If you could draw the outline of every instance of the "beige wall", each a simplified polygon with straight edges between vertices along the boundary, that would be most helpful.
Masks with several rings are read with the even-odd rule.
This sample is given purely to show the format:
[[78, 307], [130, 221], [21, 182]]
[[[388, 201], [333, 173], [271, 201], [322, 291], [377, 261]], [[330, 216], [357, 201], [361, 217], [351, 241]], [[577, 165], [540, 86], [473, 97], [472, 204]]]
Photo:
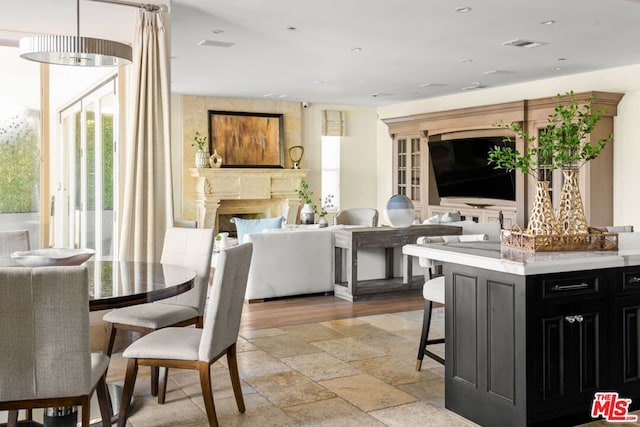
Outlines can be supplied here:
[[273, 113], [284, 113], [286, 168], [291, 167], [291, 162], [288, 156], [288, 147], [302, 145], [305, 150], [301, 165], [307, 172], [307, 181], [316, 195], [321, 195], [320, 110], [327, 109], [346, 111], [347, 136], [343, 138], [341, 154], [342, 160], [341, 189], [343, 207], [375, 206], [377, 201], [376, 162], [376, 109], [372, 107], [361, 107], [312, 104], [306, 109], [298, 102], [177, 95], [172, 95], [172, 142], [173, 172], [177, 218], [195, 219], [195, 179], [189, 176], [188, 169], [193, 167], [196, 148], [190, 146], [196, 130], [205, 135], [208, 131], [207, 110]]
[[[636, 65], [599, 71], [496, 88], [490, 88], [442, 97], [393, 105], [379, 108], [378, 113], [380, 119], [467, 107], [552, 96], [572, 90], [575, 92], [602, 91], [616, 92], [625, 94], [618, 107], [618, 115], [614, 122], [615, 136], [614, 151], [614, 221], [616, 225], [631, 224], [640, 230], [640, 170], [638, 163], [640, 156], [640, 88], [640, 65]], [[377, 189], [378, 209], [382, 209], [392, 192], [392, 169], [391, 164], [392, 148], [387, 126], [379, 119], [377, 125]]]
[[316, 104], [310, 104], [308, 108], [303, 109], [302, 122], [302, 144], [305, 148], [304, 158], [301, 163], [303, 168], [308, 170], [307, 180], [315, 195], [320, 196], [321, 192], [321, 110], [333, 110], [344, 111], [346, 116], [346, 136], [341, 138], [340, 208], [344, 209], [356, 207], [375, 207], [377, 202], [376, 126], [377, 116], [376, 109], [372, 107], [364, 107]]
[[[300, 145], [301, 133], [301, 103], [292, 102], [231, 98], [220, 98], [200, 96], [172, 95], [172, 153], [181, 152], [181, 158], [174, 160], [173, 168], [179, 170], [179, 174], [174, 170], [174, 188], [177, 188], [174, 205], [181, 211], [175, 212], [176, 218], [195, 219], [195, 178], [190, 177], [188, 169], [194, 167], [194, 160], [196, 148], [191, 146], [196, 131], [204, 135], [208, 135], [208, 110], [227, 111], [254, 112], [284, 115], [284, 129], [285, 153], [290, 146]], [[290, 167], [288, 156], [285, 154], [286, 167]]]

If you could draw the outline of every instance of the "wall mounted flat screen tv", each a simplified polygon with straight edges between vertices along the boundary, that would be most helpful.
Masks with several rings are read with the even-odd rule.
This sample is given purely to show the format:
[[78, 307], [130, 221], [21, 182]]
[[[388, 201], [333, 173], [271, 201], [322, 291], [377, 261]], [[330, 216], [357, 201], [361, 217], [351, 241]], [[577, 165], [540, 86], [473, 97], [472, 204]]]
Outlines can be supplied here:
[[515, 172], [508, 172], [502, 169], [495, 169], [493, 164], [488, 164], [488, 151], [497, 145], [515, 148], [515, 140], [505, 141], [503, 135], [493, 137], [480, 137], [433, 141], [428, 141], [428, 147], [438, 192], [440, 197], [479, 198], [485, 198], [515, 201]]

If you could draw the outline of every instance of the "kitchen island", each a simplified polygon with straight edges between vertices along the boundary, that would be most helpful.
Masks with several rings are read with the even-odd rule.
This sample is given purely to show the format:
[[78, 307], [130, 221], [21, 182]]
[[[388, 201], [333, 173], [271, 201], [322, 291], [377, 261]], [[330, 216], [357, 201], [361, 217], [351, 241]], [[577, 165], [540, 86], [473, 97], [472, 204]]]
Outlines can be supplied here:
[[591, 407], [596, 391], [617, 391], [621, 398], [632, 399], [632, 408], [637, 409], [640, 401], [640, 250], [631, 245], [626, 250], [621, 241], [620, 250], [614, 251], [532, 253], [503, 247], [497, 242], [454, 243], [403, 246], [404, 255], [430, 258], [444, 262], [445, 286], [445, 404], [447, 408], [483, 426], [574, 425], [591, 421]]

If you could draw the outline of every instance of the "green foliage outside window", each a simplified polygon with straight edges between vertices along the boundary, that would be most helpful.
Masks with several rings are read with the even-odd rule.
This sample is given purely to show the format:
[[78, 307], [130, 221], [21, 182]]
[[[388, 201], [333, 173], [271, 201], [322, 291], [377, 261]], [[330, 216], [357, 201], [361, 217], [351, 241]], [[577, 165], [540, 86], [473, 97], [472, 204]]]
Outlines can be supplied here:
[[18, 213], [37, 212], [39, 208], [39, 190], [40, 158], [38, 136], [39, 119], [36, 112], [31, 116], [24, 114], [13, 116], [0, 125], [0, 213]]

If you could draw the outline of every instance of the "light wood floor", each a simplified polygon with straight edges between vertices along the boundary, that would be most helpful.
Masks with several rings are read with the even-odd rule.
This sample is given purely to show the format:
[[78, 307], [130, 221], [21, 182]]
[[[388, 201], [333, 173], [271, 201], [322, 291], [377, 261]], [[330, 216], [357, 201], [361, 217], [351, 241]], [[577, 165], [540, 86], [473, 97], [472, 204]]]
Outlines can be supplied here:
[[245, 303], [241, 323], [240, 330], [245, 331], [295, 325], [371, 315], [424, 309], [424, 300], [421, 293], [412, 295], [402, 296], [388, 296], [380, 299], [350, 302], [333, 296], [311, 296], [284, 298], [257, 303]]

